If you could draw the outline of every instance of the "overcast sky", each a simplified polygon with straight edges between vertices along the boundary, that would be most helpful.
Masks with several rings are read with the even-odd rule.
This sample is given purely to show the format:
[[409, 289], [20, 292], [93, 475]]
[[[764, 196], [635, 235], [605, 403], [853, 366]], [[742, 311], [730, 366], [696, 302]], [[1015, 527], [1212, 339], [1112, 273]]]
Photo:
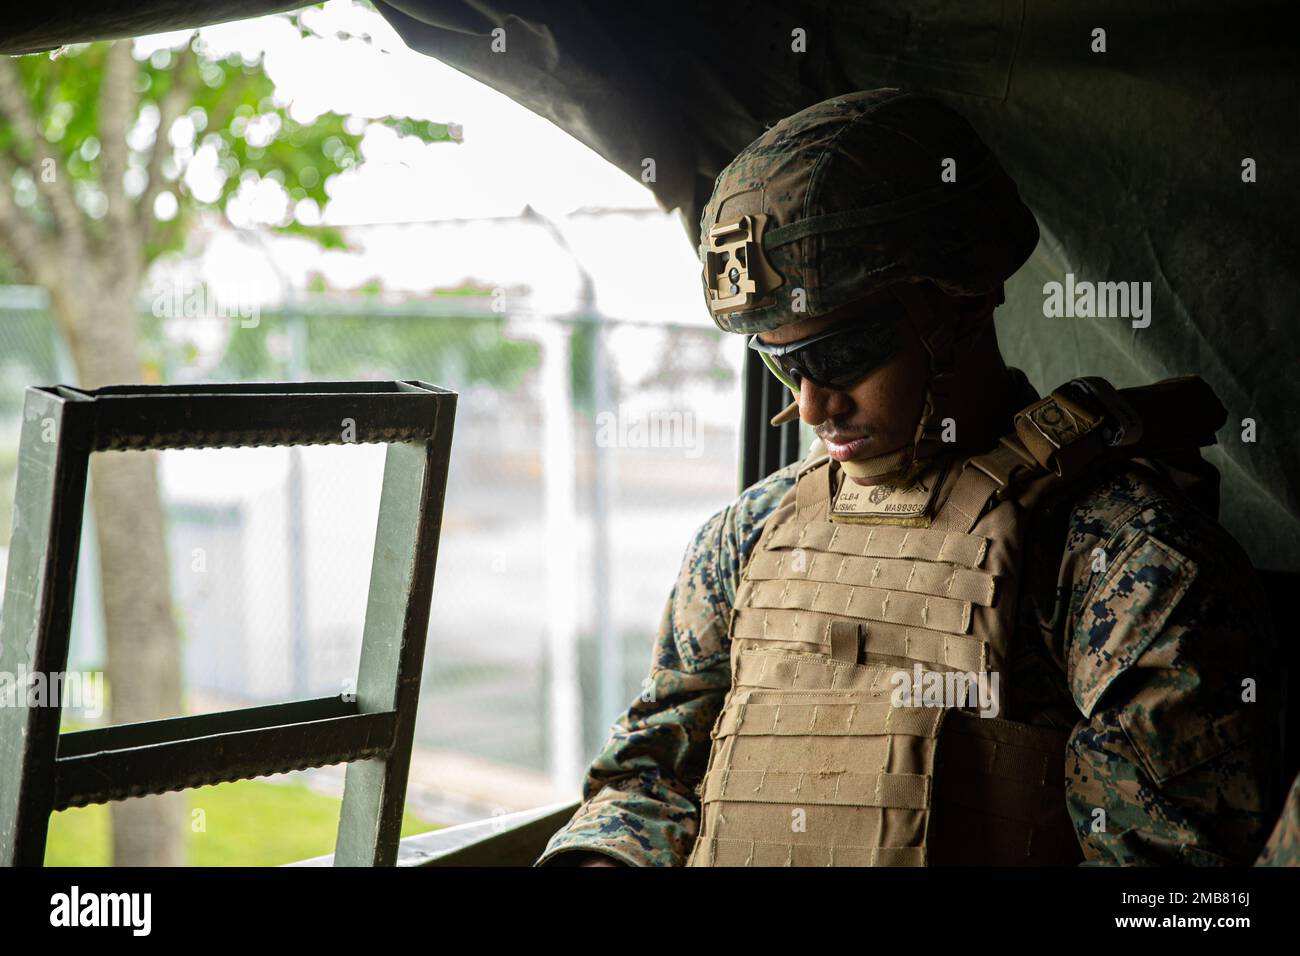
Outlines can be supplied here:
[[[238, 298], [270, 303], [318, 271], [336, 288], [351, 288], [377, 277], [386, 289], [418, 293], [471, 280], [487, 284], [528, 285], [544, 309], [567, 311], [579, 286], [571, 258], [533, 227], [401, 225], [445, 220], [517, 216], [526, 204], [556, 220], [575, 254], [596, 282], [598, 306], [609, 316], [643, 321], [711, 325], [699, 288], [699, 265], [675, 215], [659, 213], [651, 191], [563, 131], [502, 94], [432, 58], [409, 50], [381, 16], [346, 0], [334, 0], [321, 9], [304, 10], [303, 17], [321, 37], [304, 37], [283, 18], [268, 17], [205, 28], [200, 37], [215, 55], [265, 53], [264, 66], [294, 118], [307, 121], [325, 111], [366, 118], [396, 115], [462, 126], [464, 142], [426, 144], [374, 123], [364, 127], [361, 165], [335, 178], [322, 221], [349, 227], [354, 250], [346, 254], [325, 252], [302, 240], [272, 238], [263, 230], [208, 235], [202, 256], [183, 270]], [[240, 225], [274, 220], [286, 207], [277, 186], [270, 183], [235, 202], [230, 215]], [[137, 39], [137, 57], [186, 42], [189, 32]], [[586, 206], [644, 211], [603, 221], [563, 218]], [[201, 150], [187, 181], [202, 194], [204, 161]], [[371, 42], [338, 38], [339, 34], [370, 34]]]

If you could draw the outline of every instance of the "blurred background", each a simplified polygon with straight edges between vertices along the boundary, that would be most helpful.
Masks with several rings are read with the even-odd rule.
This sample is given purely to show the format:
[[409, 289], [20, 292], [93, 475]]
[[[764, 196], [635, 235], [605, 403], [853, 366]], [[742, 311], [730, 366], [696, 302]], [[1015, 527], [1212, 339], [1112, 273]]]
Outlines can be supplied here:
[[[698, 269], [675, 214], [660, 211], [645, 183], [628, 177], [553, 125], [478, 82], [406, 47], [367, 5], [335, 0], [313, 9], [188, 32], [76, 47], [0, 62], [0, 566], [7, 552], [24, 389], [31, 384], [179, 383], [278, 380], [420, 379], [460, 392], [408, 799], [407, 833], [572, 798], [610, 723], [639, 691], [665, 602], [692, 531], [736, 495], [742, 340], [716, 332], [700, 299]], [[356, 675], [382, 469], [382, 445], [96, 454], [88, 492], [69, 670], [108, 675], [100, 693], [64, 710], [64, 730], [340, 693]], [[343, 766], [62, 812], [53, 818], [46, 862], [71, 865], [283, 863], [332, 851]], [[165, 528], [153, 564], [125, 559], [153, 510]]]

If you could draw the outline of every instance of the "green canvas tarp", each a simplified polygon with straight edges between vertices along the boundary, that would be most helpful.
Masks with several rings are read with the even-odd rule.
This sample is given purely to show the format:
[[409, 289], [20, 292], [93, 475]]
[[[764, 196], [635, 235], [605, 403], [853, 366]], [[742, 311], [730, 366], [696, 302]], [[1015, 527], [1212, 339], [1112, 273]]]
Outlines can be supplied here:
[[[646, 158], [655, 160], [652, 188], [663, 207], [681, 209], [688, 242], [718, 170], [741, 148], [780, 117], [839, 92], [895, 85], [938, 95], [966, 114], [1002, 159], [1038, 218], [1044, 236], [1032, 260], [1012, 280], [998, 321], [1005, 351], [1042, 391], [1078, 374], [1102, 374], [1121, 387], [1191, 372], [1207, 379], [1230, 412], [1210, 457], [1223, 474], [1222, 518], [1261, 566], [1300, 571], [1300, 443], [1297, 240], [1300, 104], [1296, 47], [1283, 3], [1192, 0], [1156, 5], [1100, 0], [1086, 4], [1021, 0], [868, 0], [856, 2], [669, 0], [648, 5], [566, 0], [375, 0], [408, 44], [498, 89], [552, 121], [639, 179]], [[10, 52], [44, 49], [62, 42], [151, 32], [292, 7], [273, 2], [190, 4], [116, 0], [95, 5], [65, 2], [20, 7], [0, 31], [0, 48]], [[1150, 326], [1135, 329], [1127, 319], [1045, 317], [1043, 285], [1069, 273], [1079, 280], [1152, 283]], [[494, 53], [490, 35], [504, 28], [506, 50]], [[1242, 441], [1244, 419], [1254, 420], [1255, 442]], [[1253, 160], [1256, 182], [1243, 182], [1244, 161]]]

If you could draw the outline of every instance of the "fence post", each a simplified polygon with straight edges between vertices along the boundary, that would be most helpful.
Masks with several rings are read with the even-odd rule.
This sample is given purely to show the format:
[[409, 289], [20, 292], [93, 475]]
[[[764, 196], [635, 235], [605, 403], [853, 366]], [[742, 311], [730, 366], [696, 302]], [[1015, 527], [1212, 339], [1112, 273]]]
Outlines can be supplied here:
[[540, 323], [539, 338], [542, 348], [543, 475], [545, 511], [546, 623], [550, 670], [549, 692], [550, 768], [552, 779], [558, 787], [571, 789], [577, 785], [582, 768], [582, 730], [576, 610], [577, 602], [577, 552], [575, 482], [575, 449], [572, 415], [573, 406], [569, 323], [550, 316]]

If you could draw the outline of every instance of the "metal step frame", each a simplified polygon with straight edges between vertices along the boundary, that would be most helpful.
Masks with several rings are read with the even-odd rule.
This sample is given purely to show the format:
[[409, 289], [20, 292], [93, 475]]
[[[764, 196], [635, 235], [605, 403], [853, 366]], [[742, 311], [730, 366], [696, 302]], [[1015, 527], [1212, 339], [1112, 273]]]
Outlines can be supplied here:
[[62, 385], [27, 389], [15, 497], [13, 531], [0, 624], [0, 672], [53, 675], [65, 672], [89, 459], [92, 452], [158, 449], [384, 443], [387, 447], [356, 694], [59, 734], [61, 706], [29, 706], [25, 692], [10, 706], [0, 707], [0, 865], [42, 866], [50, 814], [56, 810], [336, 763], [348, 762], [333, 865], [391, 866], [396, 863], [425, 647], [456, 405], [457, 393], [418, 381], [129, 386], [84, 390]]

